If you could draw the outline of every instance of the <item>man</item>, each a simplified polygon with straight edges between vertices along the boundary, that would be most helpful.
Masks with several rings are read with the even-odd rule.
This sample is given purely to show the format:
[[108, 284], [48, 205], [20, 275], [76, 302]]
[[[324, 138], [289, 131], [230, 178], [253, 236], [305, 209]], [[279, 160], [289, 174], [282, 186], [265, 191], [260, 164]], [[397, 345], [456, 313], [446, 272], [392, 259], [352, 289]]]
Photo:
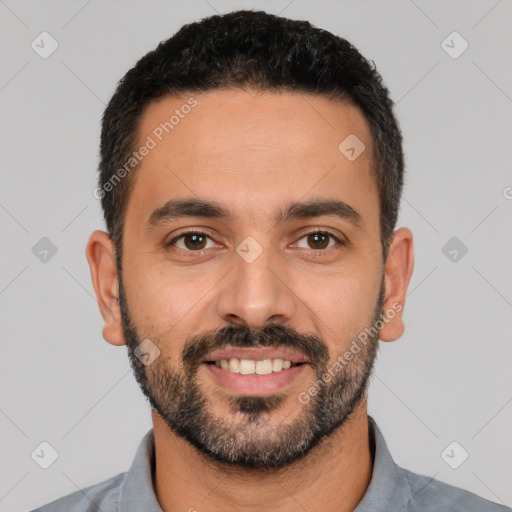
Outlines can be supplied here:
[[99, 186], [95, 193], [101, 199], [108, 231], [92, 233], [86, 251], [96, 295], [104, 321], [103, 336], [111, 345], [126, 345], [135, 377], [151, 404], [153, 427], [142, 441], [129, 471], [38, 509], [42, 511], [263, 511], [498, 511], [506, 508], [395, 465], [375, 422], [367, 414], [367, 388], [379, 341], [394, 341], [403, 334], [402, 312], [413, 267], [412, 233], [406, 228], [395, 229], [403, 181], [402, 139], [387, 91], [375, 69], [347, 41], [303, 22], [287, 20], [261, 12], [240, 11], [184, 26], [176, 35], [142, 58], [120, 83], [103, 116]]

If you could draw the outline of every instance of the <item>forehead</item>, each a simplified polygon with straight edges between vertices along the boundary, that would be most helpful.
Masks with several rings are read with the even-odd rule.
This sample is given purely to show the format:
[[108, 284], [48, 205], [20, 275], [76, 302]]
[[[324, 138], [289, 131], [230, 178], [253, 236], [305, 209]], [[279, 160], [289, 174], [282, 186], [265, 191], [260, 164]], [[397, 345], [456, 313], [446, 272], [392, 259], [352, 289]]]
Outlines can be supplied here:
[[283, 200], [296, 201], [307, 196], [338, 196], [347, 202], [376, 204], [377, 190], [372, 139], [367, 122], [358, 108], [348, 103], [315, 95], [275, 92], [254, 93], [237, 89], [165, 97], [149, 104], [140, 120], [137, 149], [152, 146], [140, 161], [128, 209], [144, 210], [165, 204], [170, 198], [195, 196], [204, 199], [212, 199], [231, 206], [230, 210], [254, 217], [259, 211], [273, 213], [272, 204]]

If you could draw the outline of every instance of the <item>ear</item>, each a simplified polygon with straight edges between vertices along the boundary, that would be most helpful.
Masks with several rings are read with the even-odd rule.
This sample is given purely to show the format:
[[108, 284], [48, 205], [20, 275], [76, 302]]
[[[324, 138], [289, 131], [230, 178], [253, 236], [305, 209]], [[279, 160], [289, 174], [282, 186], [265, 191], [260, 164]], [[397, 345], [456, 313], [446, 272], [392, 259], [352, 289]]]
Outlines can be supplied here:
[[104, 320], [104, 324], [102, 333], [105, 340], [114, 345], [123, 345], [126, 343], [121, 322], [121, 315], [118, 297], [119, 285], [117, 270], [115, 262], [115, 253], [112, 241], [108, 233], [98, 230], [93, 232], [89, 239], [86, 249], [86, 255], [90, 268], [92, 281], [100, 311]]
[[383, 315], [384, 325], [380, 331], [379, 338], [383, 341], [393, 341], [401, 337], [404, 331], [404, 326], [402, 318], [406, 294], [413, 270], [414, 264], [413, 236], [410, 230], [406, 228], [400, 228], [394, 232], [385, 266], [385, 292], [383, 306]]

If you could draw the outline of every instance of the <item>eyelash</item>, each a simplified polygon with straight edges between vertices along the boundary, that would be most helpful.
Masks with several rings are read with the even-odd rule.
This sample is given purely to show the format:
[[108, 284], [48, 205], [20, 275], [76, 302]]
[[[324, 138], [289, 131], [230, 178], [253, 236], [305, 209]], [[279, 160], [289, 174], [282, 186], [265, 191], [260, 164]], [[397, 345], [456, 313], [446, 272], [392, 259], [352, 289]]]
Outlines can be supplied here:
[[[305, 233], [298, 239], [301, 240], [310, 235], [319, 234], [326, 235], [330, 237], [336, 241], [340, 246], [346, 245], [345, 241], [344, 241], [339, 238], [333, 233], [328, 230], [322, 229], [315, 229]], [[197, 235], [204, 236], [212, 240], [212, 238], [206, 233], [201, 231], [195, 230], [191, 230], [182, 233], [174, 238], [168, 242], [163, 245], [167, 248], [172, 246], [179, 240], [183, 238], [188, 235]], [[196, 254], [200, 255], [208, 251], [210, 249], [205, 249], [196, 251], [185, 249], [177, 248], [181, 251], [192, 254], [196, 255]], [[320, 249], [308, 249], [309, 251], [316, 252], [325, 252], [332, 247], [328, 248]]]

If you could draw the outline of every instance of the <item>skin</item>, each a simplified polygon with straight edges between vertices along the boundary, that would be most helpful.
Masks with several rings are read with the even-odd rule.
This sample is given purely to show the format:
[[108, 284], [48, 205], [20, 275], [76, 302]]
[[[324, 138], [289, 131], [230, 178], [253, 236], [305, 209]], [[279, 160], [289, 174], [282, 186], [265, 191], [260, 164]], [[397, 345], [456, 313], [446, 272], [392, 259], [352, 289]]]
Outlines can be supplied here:
[[[123, 246], [123, 279], [131, 317], [141, 336], [165, 338], [161, 357], [170, 368], [178, 365], [184, 344], [189, 337], [234, 324], [262, 328], [270, 322], [279, 322], [322, 337], [330, 351], [330, 365], [371, 319], [384, 271], [385, 277], [384, 312], [397, 303], [403, 305], [413, 268], [412, 232], [405, 228], [396, 229], [384, 267], [379, 230], [379, 205], [370, 131], [361, 111], [349, 104], [314, 95], [227, 90], [193, 94], [199, 104], [141, 161], [127, 206]], [[285, 471], [253, 472], [218, 465], [174, 433], [152, 408], [156, 452], [155, 493], [163, 510], [262, 511], [319, 510], [319, 495], [323, 512], [353, 510], [366, 491], [372, 473], [372, 457], [368, 440], [367, 401], [365, 396], [346, 423]], [[112, 345], [125, 345], [118, 299], [119, 284], [112, 243], [107, 233], [96, 230], [89, 239], [86, 253], [97, 298], [104, 321], [103, 336]], [[146, 222], [153, 211], [170, 199], [188, 197], [214, 200], [230, 208], [235, 217], [231, 220], [184, 218], [148, 230]], [[272, 216], [287, 202], [326, 198], [345, 201], [361, 214], [365, 224], [358, 226], [332, 215], [273, 224]], [[271, 412], [265, 427], [289, 424], [302, 413], [296, 396], [314, 383], [315, 375], [309, 370], [285, 388], [287, 398], [282, 407]], [[141, 146], [156, 127], [187, 101], [188, 96], [164, 98], [151, 103], [141, 118], [139, 141]], [[226, 393], [205, 370], [197, 374], [211, 410], [225, 422], [242, 421], [230, 414]], [[164, 247], [164, 243], [183, 233], [184, 228], [197, 228], [211, 236], [204, 254], [187, 253], [183, 238], [178, 247]], [[329, 229], [348, 242], [343, 246], [331, 241], [329, 249], [312, 249], [305, 235], [315, 228]], [[364, 142], [366, 150], [352, 163], [337, 148], [350, 133]], [[256, 260], [249, 264], [236, 253], [236, 248], [248, 235], [254, 238], [264, 250]], [[403, 334], [402, 309], [380, 331], [381, 341], [394, 341]]]

